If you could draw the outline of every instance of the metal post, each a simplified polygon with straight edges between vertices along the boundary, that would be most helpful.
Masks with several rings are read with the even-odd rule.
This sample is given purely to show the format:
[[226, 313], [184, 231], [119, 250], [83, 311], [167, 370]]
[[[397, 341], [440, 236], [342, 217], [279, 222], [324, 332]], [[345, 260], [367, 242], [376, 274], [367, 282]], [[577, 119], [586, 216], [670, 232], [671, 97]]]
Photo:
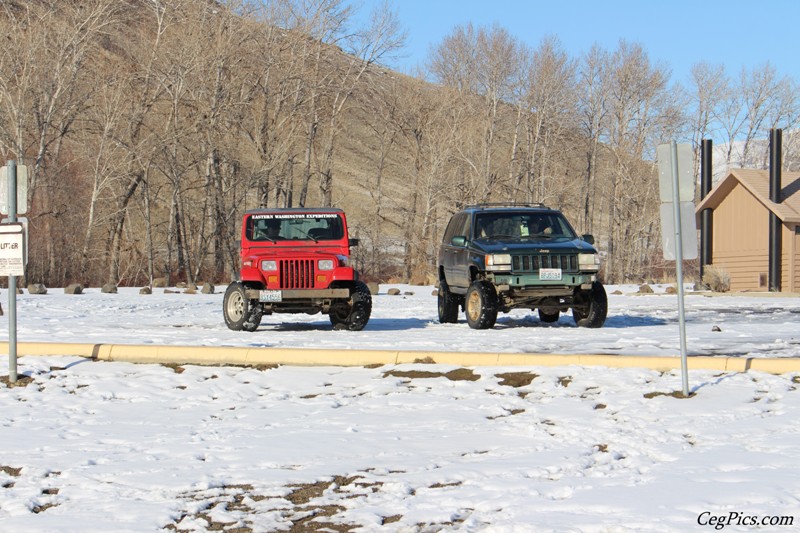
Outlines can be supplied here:
[[[713, 229], [713, 211], [709, 208], [705, 208], [701, 213], [701, 238], [700, 261], [700, 281], [703, 281], [705, 266], [709, 265], [713, 263], [713, 247], [712, 243]], [[706, 196], [710, 193], [712, 186], [713, 171], [712, 162], [713, 153], [712, 146], [712, 140], [703, 138], [701, 148], [701, 188], [700, 201], [704, 200]]]
[[685, 322], [684, 294], [682, 260], [683, 262], [680, 204], [679, 185], [678, 162], [677, 145], [674, 139], [671, 143], [671, 161], [673, 185], [674, 226], [676, 234], [675, 243], [676, 273], [678, 289], [679, 311], [680, 340], [682, 379], [683, 393], [685, 398], [689, 396]]
[[[9, 382], [14, 384], [17, 380], [17, 357], [16, 304], [16, 287], [17, 283], [16, 276], [9, 276], [8, 281], [9, 331]], [[7, 161], [8, 179], [8, 218], [10, 222], [17, 222], [17, 175], [16, 162], [12, 160]]]
[[[782, 221], [771, 208], [769, 218], [768, 287], [771, 292], [781, 292], [782, 248]], [[769, 156], [770, 165], [769, 174], [769, 200], [776, 204], [781, 203], [782, 197], [782, 129], [771, 129], [770, 133]]]

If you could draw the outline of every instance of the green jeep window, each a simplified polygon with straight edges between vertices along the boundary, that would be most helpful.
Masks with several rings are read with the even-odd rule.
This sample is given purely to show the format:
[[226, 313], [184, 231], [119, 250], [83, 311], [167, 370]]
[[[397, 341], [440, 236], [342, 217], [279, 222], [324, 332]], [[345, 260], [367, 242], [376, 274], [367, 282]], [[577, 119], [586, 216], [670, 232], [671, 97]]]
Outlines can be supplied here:
[[572, 240], [577, 236], [562, 215], [555, 213], [506, 212], [500, 213], [494, 213], [478, 214], [476, 217], [474, 239], [563, 239]]

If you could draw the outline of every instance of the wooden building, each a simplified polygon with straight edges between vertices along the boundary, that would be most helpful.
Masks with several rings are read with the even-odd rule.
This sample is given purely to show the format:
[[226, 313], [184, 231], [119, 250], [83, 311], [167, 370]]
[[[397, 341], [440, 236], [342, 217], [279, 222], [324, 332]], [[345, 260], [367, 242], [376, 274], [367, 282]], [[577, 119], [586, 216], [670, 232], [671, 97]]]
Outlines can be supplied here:
[[709, 264], [725, 269], [730, 275], [732, 291], [766, 291], [769, 287], [769, 257], [770, 213], [774, 213], [780, 222], [780, 292], [800, 292], [800, 172], [783, 172], [781, 178], [780, 204], [770, 201], [770, 175], [768, 170], [734, 169], [716, 185], [695, 209], [699, 219], [703, 209], [712, 209], [711, 254]]

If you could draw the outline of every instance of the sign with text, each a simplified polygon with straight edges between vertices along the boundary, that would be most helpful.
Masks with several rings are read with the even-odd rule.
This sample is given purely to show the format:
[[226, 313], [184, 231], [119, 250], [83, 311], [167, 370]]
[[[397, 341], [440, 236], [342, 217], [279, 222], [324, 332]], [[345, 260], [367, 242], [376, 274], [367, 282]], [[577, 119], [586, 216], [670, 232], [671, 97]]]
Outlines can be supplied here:
[[19, 223], [9, 223], [5, 224], [0, 224], [0, 276], [24, 276], [24, 231], [23, 224]]

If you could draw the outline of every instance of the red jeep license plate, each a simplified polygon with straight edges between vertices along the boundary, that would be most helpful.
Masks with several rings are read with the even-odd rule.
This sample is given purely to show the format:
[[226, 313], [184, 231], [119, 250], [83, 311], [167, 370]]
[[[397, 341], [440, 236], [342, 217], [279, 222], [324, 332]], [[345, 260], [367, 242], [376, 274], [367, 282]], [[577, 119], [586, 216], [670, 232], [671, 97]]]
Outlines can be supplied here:
[[282, 291], [278, 290], [259, 290], [259, 302], [282, 302]]

